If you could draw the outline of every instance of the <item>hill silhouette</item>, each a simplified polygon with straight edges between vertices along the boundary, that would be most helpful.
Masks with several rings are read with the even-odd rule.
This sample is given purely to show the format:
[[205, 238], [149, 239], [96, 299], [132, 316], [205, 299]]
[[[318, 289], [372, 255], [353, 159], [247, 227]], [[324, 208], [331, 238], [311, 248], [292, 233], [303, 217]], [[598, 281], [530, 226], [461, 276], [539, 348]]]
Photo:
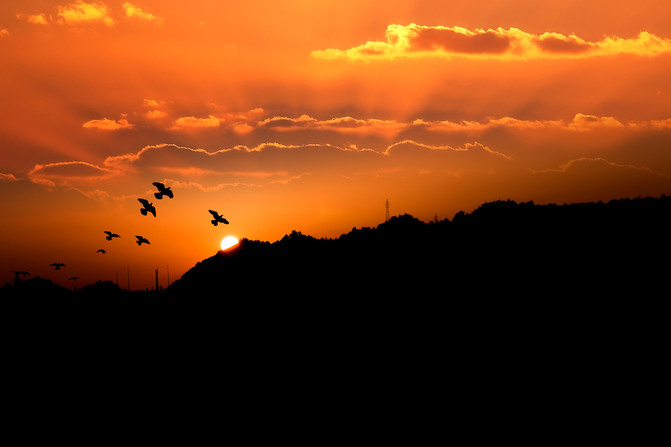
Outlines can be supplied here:
[[294, 231], [273, 243], [244, 239], [232, 250], [220, 252], [196, 265], [168, 288], [168, 294], [188, 294], [197, 293], [238, 298], [260, 296], [340, 297], [427, 296], [504, 296], [511, 293], [527, 296], [567, 296], [584, 295], [605, 296], [609, 293], [653, 293], [664, 284], [664, 276], [668, 268], [667, 254], [671, 244], [671, 198], [663, 195], [659, 198], [618, 199], [605, 202], [537, 205], [532, 202], [498, 201], [485, 203], [470, 213], [458, 212], [453, 219], [426, 223], [408, 214], [396, 216], [374, 228], [355, 229], [335, 239], [319, 239]]
[[375, 227], [355, 228], [335, 239], [317, 238], [294, 231], [275, 242], [242, 239], [235, 248], [219, 252], [197, 264], [162, 292], [129, 292], [108, 281], [101, 281], [71, 291], [42, 278], [18, 279], [0, 288], [0, 296], [28, 296], [127, 297], [131, 296], [196, 297], [241, 301], [257, 298], [278, 298], [283, 297], [356, 299], [362, 297], [382, 300], [394, 297], [448, 298], [456, 302], [474, 297], [503, 298], [513, 296], [540, 297], [607, 297], [613, 294], [655, 295], [667, 287], [668, 255], [671, 244], [671, 196], [638, 198], [558, 205], [506, 200], [484, 203], [470, 213], [460, 211], [450, 220], [424, 222], [408, 214], [395, 216]]
[[[659, 388], [665, 328], [671, 198], [660, 197], [557, 206], [503, 201], [485, 203], [470, 213], [458, 212], [453, 219], [425, 223], [407, 213], [372, 228], [355, 228], [335, 239], [319, 239], [295, 231], [273, 243], [243, 239], [236, 248], [205, 258], [162, 292], [128, 292], [105, 280], [72, 292], [41, 278], [18, 279], [0, 289], [0, 297], [30, 298], [3, 301], [11, 343], [24, 365], [26, 356], [59, 365], [67, 349], [89, 368], [107, 369], [122, 375], [129, 366], [156, 362], [174, 372], [193, 371], [208, 388], [223, 371], [260, 384], [299, 381], [313, 391], [328, 382], [338, 391], [373, 389], [383, 403], [393, 397], [398, 383], [430, 396], [444, 384], [468, 396], [462, 400], [469, 405], [520, 403], [534, 405], [540, 395], [562, 412], [584, 401], [592, 411], [596, 401], [621, 411], [623, 401], [642, 402], [630, 396], [651, 395]], [[90, 353], [99, 353], [105, 359], [92, 362]], [[109, 359], [117, 355], [120, 367], [116, 369]], [[87, 299], [43, 299], [58, 297]]]

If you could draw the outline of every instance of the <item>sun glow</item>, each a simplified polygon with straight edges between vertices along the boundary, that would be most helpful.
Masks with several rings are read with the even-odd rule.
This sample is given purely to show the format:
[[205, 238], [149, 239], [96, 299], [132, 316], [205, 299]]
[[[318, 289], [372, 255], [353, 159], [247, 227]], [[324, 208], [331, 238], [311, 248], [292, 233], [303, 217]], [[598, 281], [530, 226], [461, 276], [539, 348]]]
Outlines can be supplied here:
[[238, 244], [239, 240], [236, 237], [232, 236], [226, 236], [221, 242], [221, 250], [226, 250]]

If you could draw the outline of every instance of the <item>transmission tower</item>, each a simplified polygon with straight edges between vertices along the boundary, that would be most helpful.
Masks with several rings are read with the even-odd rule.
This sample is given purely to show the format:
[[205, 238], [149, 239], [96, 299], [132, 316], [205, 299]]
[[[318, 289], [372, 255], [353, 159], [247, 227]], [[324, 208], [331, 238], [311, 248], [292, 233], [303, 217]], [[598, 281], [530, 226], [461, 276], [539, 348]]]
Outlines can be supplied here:
[[388, 198], [386, 201], [386, 213], [385, 222], [387, 222], [390, 218], [389, 203]]

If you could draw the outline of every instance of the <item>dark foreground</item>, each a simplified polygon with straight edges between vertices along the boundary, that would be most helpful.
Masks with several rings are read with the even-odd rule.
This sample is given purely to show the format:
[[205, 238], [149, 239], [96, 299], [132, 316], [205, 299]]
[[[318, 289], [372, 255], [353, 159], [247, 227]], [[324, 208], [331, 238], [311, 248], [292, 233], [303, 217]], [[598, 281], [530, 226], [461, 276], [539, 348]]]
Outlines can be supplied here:
[[[667, 379], [669, 237], [671, 202], [666, 197], [560, 207], [502, 202], [487, 204], [470, 214], [459, 214], [451, 221], [423, 223], [406, 214], [374, 228], [357, 229], [335, 240], [318, 240], [295, 232], [275, 243], [243, 240], [238, 247], [203, 260], [162, 292], [128, 292], [106, 282], [73, 292], [34, 277], [0, 289], [8, 393], [14, 389], [19, 397], [8, 404], [19, 417], [44, 408], [63, 412], [62, 402], [75, 402], [101, 424], [94, 400], [146, 425], [154, 408], [163, 405], [170, 413], [191, 414], [201, 425], [221, 426], [214, 402], [234, 410], [234, 424], [253, 437], [259, 430], [314, 439], [310, 428], [321, 435], [352, 438], [353, 432], [342, 433], [343, 415], [352, 431], [365, 425], [377, 440], [381, 434], [412, 443], [462, 435], [468, 439], [567, 440], [611, 437], [636, 443], [662, 426], [663, 413], [656, 408]], [[280, 423], [259, 428], [258, 413], [267, 413]], [[190, 442], [197, 435], [187, 423], [183, 439]]]

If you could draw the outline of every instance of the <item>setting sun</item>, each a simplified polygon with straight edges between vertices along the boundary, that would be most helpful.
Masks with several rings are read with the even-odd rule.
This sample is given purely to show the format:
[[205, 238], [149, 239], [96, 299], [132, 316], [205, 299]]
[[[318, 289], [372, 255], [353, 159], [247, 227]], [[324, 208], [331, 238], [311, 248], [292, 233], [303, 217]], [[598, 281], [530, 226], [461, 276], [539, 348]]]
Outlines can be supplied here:
[[239, 242], [237, 238], [233, 236], [227, 236], [221, 240], [221, 250], [226, 250], [238, 244], [238, 242]]

